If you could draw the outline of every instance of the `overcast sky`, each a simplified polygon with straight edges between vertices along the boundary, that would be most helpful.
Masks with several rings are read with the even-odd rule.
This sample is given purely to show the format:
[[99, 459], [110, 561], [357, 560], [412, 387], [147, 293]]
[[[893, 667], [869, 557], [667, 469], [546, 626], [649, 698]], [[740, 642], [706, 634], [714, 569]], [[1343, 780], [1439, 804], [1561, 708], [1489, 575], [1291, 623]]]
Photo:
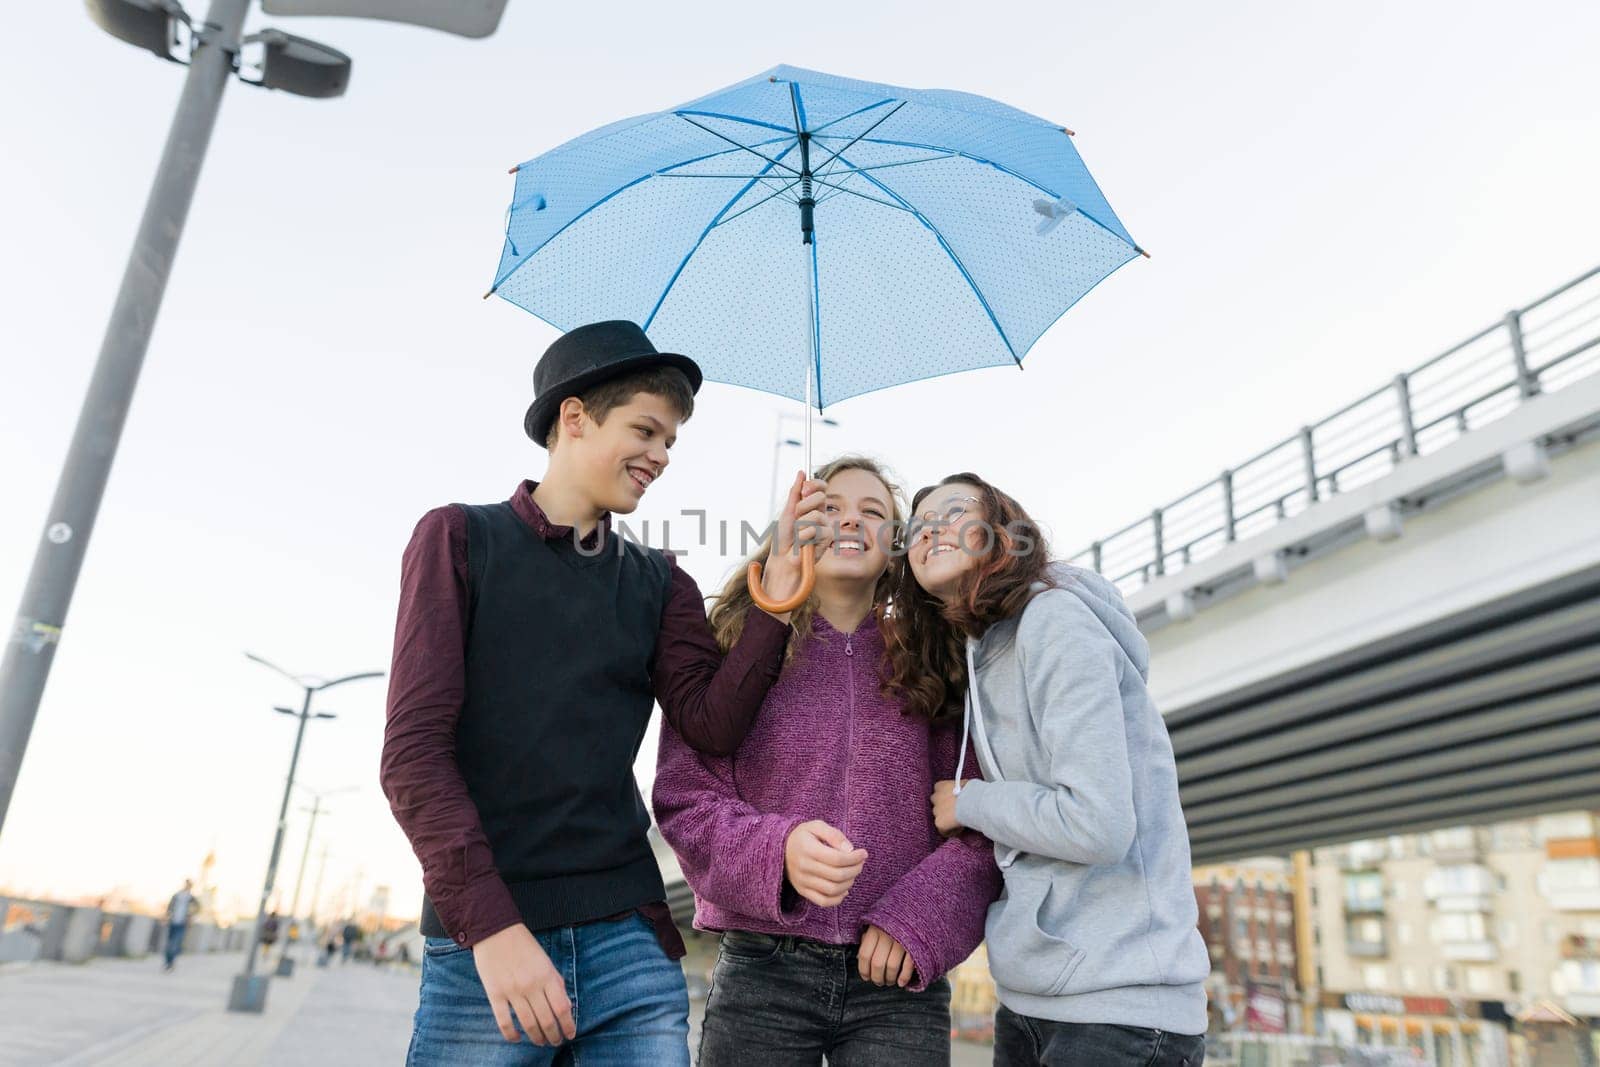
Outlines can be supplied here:
[[[214, 848], [224, 901], [253, 901], [263, 873], [294, 724], [270, 710], [298, 692], [242, 655], [249, 648], [295, 671], [331, 675], [388, 667], [400, 553], [418, 516], [439, 503], [499, 500], [546, 459], [520, 433], [532, 365], [554, 332], [511, 304], [480, 300], [496, 266], [513, 165], [602, 123], [679, 103], [783, 62], [853, 77], [986, 94], [1064, 124], [1126, 226], [1154, 258], [1124, 267], [1043, 337], [1020, 372], [995, 368], [868, 395], [829, 409], [842, 426], [818, 435], [818, 460], [847, 448], [881, 456], [913, 487], [969, 467], [1014, 491], [1069, 554], [1599, 262], [1600, 6], [1590, 3], [1281, 4], [806, 3], [803, 14], [767, 4], [553, 5], [514, 0], [497, 37], [473, 42], [409, 27], [331, 20], [278, 20], [356, 57], [349, 96], [321, 102], [231, 87], [0, 846], [0, 888], [164, 898]], [[6, 252], [0, 264], [0, 603], [16, 606], [183, 74], [100, 33], [77, 3], [16, 5], [0, 87], [0, 197]], [[396, 913], [416, 910], [418, 871], [375, 783], [385, 687], [380, 681], [329, 693], [338, 720], [311, 725], [300, 776], [316, 788], [361, 787], [329, 804], [326, 895], [388, 883]], [[766, 511], [776, 419], [798, 405], [711, 383], [640, 520], [703, 507], [736, 523]], [[718, 584], [735, 559], [677, 543], [704, 588]], [[280, 886], [287, 903], [305, 828], [296, 814]], [[654, 736], [640, 765], [647, 791]]]

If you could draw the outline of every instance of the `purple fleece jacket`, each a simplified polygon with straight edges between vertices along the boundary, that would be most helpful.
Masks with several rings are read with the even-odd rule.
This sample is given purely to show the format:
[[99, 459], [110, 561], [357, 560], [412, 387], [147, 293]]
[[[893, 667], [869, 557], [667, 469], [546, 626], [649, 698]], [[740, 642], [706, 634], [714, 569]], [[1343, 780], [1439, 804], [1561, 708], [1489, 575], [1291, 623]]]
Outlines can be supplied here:
[[[818, 615], [807, 640], [769, 691], [754, 726], [731, 758], [697, 754], [663, 721], [652, 802], [662, 834], [677, 854], [696, 899], [696, 928], [798, 936], [835, 944], [858, 944], [868, 924], [878, 926], [906, 947], [917, 970], [910, 988], [920, 991], [970, 954], [983, 938], [986, 911], [1002, 883], [988, 840], [970, 831], [947, 841], [934, 829], [929, 798], [935, 781], [955, 777], [960, 723], [934, 725], [905, 713], [879, 689], [885, 644], [876, 618], [870, 615], [853, 634], [842, 634]], [[825, 820], [870, 855], [844, 902], [833, 908], [820, 908], [785, 887], [785, 843], [791, 830], [811, 819]]]

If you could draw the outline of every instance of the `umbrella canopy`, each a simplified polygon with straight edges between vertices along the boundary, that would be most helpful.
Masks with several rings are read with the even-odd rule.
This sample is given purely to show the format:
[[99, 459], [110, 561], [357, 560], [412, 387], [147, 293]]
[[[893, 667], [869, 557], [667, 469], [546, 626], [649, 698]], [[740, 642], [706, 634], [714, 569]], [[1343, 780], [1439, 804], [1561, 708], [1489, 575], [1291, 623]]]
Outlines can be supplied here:
[[1050, 325], [1101, 280], [1141, 252], [1086, 169], [1064, 127], [986, 98], [953, 91], [904, 89], [782, 66], [682, 106], [604, 126], [519, 166], [494, 292], [563, 330], [593, 321], [623, 317], [643, 325], [659, 348], [691, 354], [709, 379], [825, 404], [905, 382], [981, 367], [1018, 364]]

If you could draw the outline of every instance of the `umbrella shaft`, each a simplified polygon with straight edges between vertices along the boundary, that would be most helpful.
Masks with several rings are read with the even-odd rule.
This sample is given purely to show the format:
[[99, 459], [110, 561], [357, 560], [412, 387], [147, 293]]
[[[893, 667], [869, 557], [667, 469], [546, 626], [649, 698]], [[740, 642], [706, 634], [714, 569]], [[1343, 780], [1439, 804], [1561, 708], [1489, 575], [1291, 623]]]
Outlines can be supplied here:
[[808, 245], [813, 243], [815, 201], [813, 197], [812, 176], [809, 157], [810, 133], [802, 132], [798, 135], [801, 160], [800, 187], [801, 191], [799, 202], [801, 218], [802, 243]]

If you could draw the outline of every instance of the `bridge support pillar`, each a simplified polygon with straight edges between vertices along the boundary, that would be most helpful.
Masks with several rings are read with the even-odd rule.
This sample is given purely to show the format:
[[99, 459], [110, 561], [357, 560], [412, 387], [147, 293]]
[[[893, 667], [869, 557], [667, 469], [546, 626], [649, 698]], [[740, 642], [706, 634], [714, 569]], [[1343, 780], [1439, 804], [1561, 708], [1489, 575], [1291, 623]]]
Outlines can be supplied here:
[[1389, 542], [1399, 539], [1403, 531], [1403, 522], [1399, 506], [1393, 502], [1370, 510], [1363, 515], [1365, 529], [1368, 536], [1379, 542]]
[[1168, 596], [1165, 601], [1165, 610], [1170, 620], [1174, 622], [1186, 622], [1193, 618], [1196, 609], [1194, 595], [1189, 592], [1178, 592]]
[[1507, 476], [1520, 484], [1529, 484], [1545, 478], [1551, 472], [1548, 451], [1538, 441], [1527, 441], [1509, 448], [1502, 455], [1502, 462]]
[[1277, 552], [1269, 555], [1258, 557], [1253, 561], [1253, 569], [1256, 580], [1260, 583], [1268, 585], [1276, 585], [1284, 583], [1288, 576], [1288, 568], [1286, 558]]

